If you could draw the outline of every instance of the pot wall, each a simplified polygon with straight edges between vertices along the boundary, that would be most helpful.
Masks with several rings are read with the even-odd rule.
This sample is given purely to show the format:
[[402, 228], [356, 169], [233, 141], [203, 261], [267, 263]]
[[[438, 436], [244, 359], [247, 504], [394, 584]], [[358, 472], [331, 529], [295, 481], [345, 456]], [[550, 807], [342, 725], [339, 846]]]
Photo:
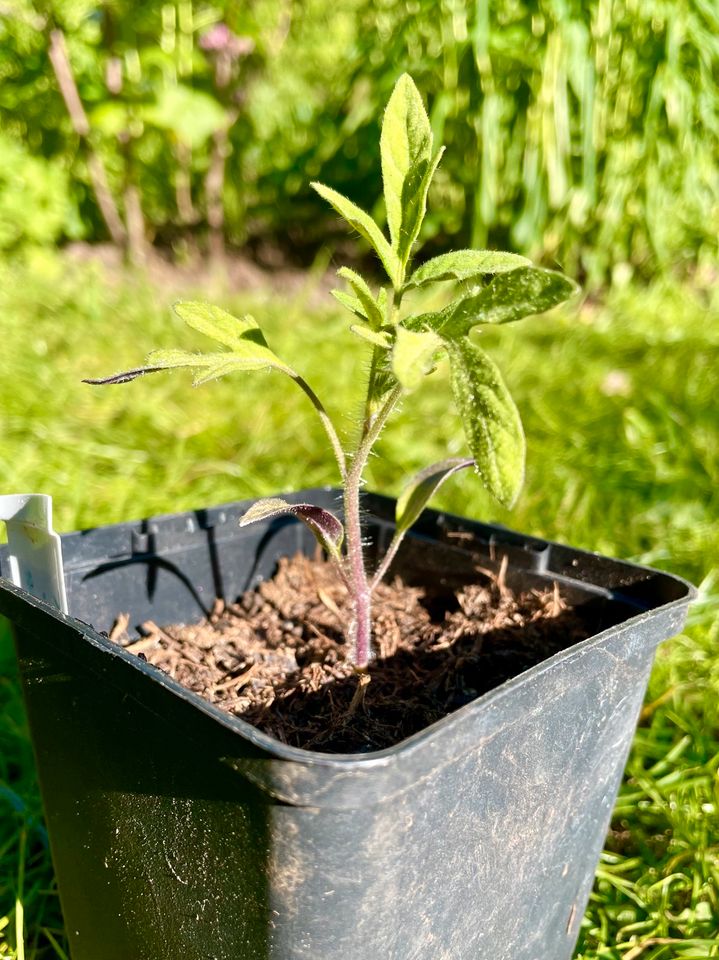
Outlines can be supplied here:
[[[361, 756], [334, 756], [289, 748], [219, 711], [79, 622], [45, 607], [9, 584], [0, 593], [0, 608], [13, 622], [63, 909], [75, 960], [382, 960], [570, 960], [658, 642], [681, 628], [691, 588], [676, 578], [428, 511], [405, 552], [404, 563], [438, 577], [449, 562], [465, 574], [509, 556], [511, 576], [524, 583], [562, 581], [576, 601], [594, 604], [603, 632], [533, 668], [394, 748]], [[219, 593], [230, 598], [270, 572], [279, 555], [315, 546], [300, 524], [281, 522], [240, 531], [234, 522], [245, 504], [72, 535], [64, 543], [71, 613], [106, 630], [120, 611], [131, 610], [133, 622], [190, 620]], [[390, 535], [390, 502], [371, 497], [375, 542]], [[329, 490], [296, 494], [329, 507], [337, 496]]]

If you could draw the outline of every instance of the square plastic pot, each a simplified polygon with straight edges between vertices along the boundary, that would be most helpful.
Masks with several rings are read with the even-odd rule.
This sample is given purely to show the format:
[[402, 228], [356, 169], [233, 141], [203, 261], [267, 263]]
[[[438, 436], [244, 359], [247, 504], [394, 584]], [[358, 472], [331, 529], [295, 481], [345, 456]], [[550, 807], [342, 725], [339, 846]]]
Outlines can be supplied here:
[[[396, 564], [412, 580], [470, 580], [476, 566], [496, 569], [506, 554], [510, 585], [546, 587], [557, 581], [569, 599], [591, 613], [597, 635], [556, 654], [392, 748], [360, 755], [329, 755], [288, 747], [211, 705], [103, 636], [120, 612], [131, 611], [131, 624], [190, 622], [208, 611], [217, 595], [230, 600], [272, 573], [279, 556], [316, 549], [310, 533], [293, 519], [238, 528], [246, 502], [64, 535], [63, 546], [70, 616], [65, 616], [4, 579], [0, 581], [0, 611], [12, 622], [57, 878], [73, 960], [551, 960], [570, 959], [638, 717], [656, 646], [681, 629], [693, 588], [678, 577], [427, 510]], [[383, 549], [392, 533], [393, 501], [369, 494], [365, 502], [373, 549]], [[324, 488], [288, 496], [336, 508], [338, 492]], [[0, 573], [8, 577], [7, 552], [0, 550]]]

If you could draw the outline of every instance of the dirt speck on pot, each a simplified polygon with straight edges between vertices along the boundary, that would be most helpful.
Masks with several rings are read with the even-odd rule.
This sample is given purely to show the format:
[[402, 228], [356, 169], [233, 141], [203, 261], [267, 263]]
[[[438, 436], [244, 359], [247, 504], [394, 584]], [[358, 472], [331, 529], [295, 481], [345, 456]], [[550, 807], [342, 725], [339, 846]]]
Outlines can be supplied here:
[[348, 595], [331, 564], [299, 555], [280, 561], [275, 576], [229, 605], [218, 600], [210, 617], [192, 625], [158, 625], [149, 620], [140, 626], [141, 639], [127, 638], [128, 615], [120, 614], [110, 637], [225, 711], [237, 715], [288, 745], [329, 752], [361, 752], [391, 746], [526, 669], [589, 635], [588, 627], [555, 588], [515, 593], [505, 586], [502, 578], [479, 572], [477, 582], [452, 589], [407, 586], [399, 577], [378, 586], [373, 611], [373, 630], [376, 654], [365, 677], [358, 675], [348, 657], [344, 628], [351, 612]]

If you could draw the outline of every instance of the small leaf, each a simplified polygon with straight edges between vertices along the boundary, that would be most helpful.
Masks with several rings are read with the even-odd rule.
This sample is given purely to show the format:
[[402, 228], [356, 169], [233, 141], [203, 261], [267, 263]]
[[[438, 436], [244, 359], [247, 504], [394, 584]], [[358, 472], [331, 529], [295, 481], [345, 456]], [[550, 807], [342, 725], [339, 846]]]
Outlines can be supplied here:
[[358, 298], [339, 290], [334, 289], [330, 291], [335, 299], [352, 313], [361, 319], [368, 321], [367, 316]]
[[375, 346], [389, 350], [392, 346], [392, 339], [389, 333], [385, 331], [376, 331], [366, 326], [355, 325], [350, 326], [351, 332]]
[[149, 353], [145, 366], [104, 378], [83, 381], [95, 385], [117, 384], [128, 382], [146, 374], [179, 368], [191, 368], [199, 371], [193, 382], [196, 386], [233, 372], [258, 370], [269, 368], [277, 369], [293, 378], [297, 376], [291, 368], [280, 360], [268, 346], [256, 322], [250, 315], [240, 319], [208, 304], [191, 302], [182, 302], [175, 305], [175, 312], [189, 325], [231, 348], [227, 351], [208, 353], [194, 353], [177, 349], [164, 349]]
[[396, 520], [397, 534], [403, 533], [411, 527], [420, 515], [431, 498], [445, 480], [458, 471], [474, 465], [475, 461], [471, 458], [450, 458], [425, 468], [416, 474], [397, 499], [396, 506]]
[[396, 254], [380, 229], [369, 215], [346, 197], [331, 188], [314, 181], [311, 185], [316, 192], [331, 204], [334, 208], [347, 222], [353, 228], [370, 243], [380, 258], [394, 286], [398, 286], [400, 282], [400, 265]]
[[248, 341], [266, 347], [266, 341], [255, 319], [250, 314], [240, 319], [212, 304], [200, 301], [179, 301], [173, 304], [173, 310], [187, 325], [231, 349], [244, 348]]
[[467, 338], [446, 341], [451, 367], [451, 383], [455, 402], [461, 417], [470, 449], [485, 487], [505, 506], [512, 507], [524, 481], [525, 439], [518, 411], [497, 367], [488, 355]]
[[435, 334], [431, 332], [414, 332], [406, 329], [402, 326], [398, 326], [396, 339], [392, 356], [393, 371], [398, 381], [406, 390], [411, 391], [417, 388], [425, 375], [433, 369], [437, 353], [443, 348], [443, 341]]
[[467, 281], [478, 280], [485, 276], [510, 271], [522, 266], [531, 266], [531, 261], [524, 257], [512, 253], [482, 250], [461, 250], [437, 256], [416, 269], [404, 287], [410, 289], [441, 281]]
[[419, 197], [430, 163], [433, 139], [430, 123], [417, 87], [409, 74], [403, 74], [398, 80], [388, 103], [383, 120], [380, 142], [382, 171], [388, 223], [393, 246], [403, 265], [419, 229], [424, 212]]
[[344, 527], [337, 517], [325, 509], [309, 504], [293, 504], [278, 498], [265, 498], [253, 504], [240, 520], [240, 526], [244, 527], [251, 523], [284, 515], [292, 515], [303, 521], [307, 525], [323, 548], [335, 559], [341, 559], [340, 549], [344, 538]]
[[[384, 363], [378, 367], [375, 372], [370, 399], [372, 408], [376, 413], [376, 410], [386, 395], [397, 386], [397, 381], [391, 369], [388, 364]], [[384, 353], [383, 357], [388, 356]]]
[[418, 236], [426, 213], [428, 191], [439, 163], [445, 151], [445, 147], [443, 145], [427, 168], [417, 190], [407, 200], [406, 214], [398, 251], [403, 273], [410, 256], [412, 247]]
[[366, 282], [359, 274], [347, 267], [344, 267], [338, 270], [338, 276], [347, 281], [351, 286], [363, 309], [365, 315], [373, 328], [377, 329], [383, 325], [384, 317], [375, 298]]
[[462, 339], [476, 324], [500, 324], [517, 321], [527, 316], [542, 313], [563, 302], [577, 292], [579, 288], [572, 280], [560, 273], [534, 267], [521, 267], [514, 270], [496, 275], [488, 286], [469, 296], [455, 301], [441, 311], [405, 320], [405, 324], [411, 329], [432, 329], [446, 339]]

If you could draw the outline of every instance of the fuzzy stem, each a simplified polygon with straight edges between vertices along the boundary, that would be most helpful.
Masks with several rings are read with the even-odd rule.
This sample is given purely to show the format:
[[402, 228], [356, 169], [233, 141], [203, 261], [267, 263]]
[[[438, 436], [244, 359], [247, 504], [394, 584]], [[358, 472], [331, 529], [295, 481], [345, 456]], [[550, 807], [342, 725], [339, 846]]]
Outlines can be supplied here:
[[371, 591], [365, 568], [362, 539], [360, 497], [363, 471], [370, 453], [388, 418], [402, 394], [402, 388], [398, 385], [391, 391], [373, 420], [365, 423], [363, 432], [345, 482], [344, 500], [348, 569], [348, 576], [351, 582], [354, 605], [354, 617], [350, 639], [354, 646], [354, 660], [358, 669], [365, 670], [369, 662], [371, 649]]

